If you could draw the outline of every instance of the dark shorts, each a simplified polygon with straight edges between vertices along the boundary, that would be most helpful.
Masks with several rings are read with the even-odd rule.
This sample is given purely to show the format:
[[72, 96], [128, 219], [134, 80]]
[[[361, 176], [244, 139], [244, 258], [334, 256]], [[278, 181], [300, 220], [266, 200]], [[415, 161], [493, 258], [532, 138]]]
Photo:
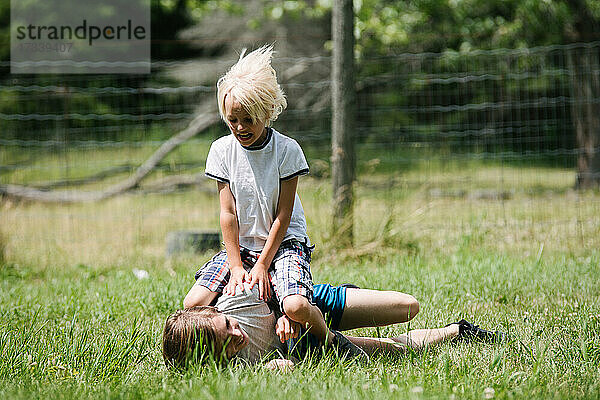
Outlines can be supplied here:
[[[310, 265], [312, 248], [296, 240], [287, 240], [281, 244], [269, 269], [269, 273], [275, 294], [280, 304], [286, 296], [299, 294], [313, 302], [313, 286]], [[214, 292], [221, 293], [229, 280], [230, 274], [226, 251], [222, 250], [218, 253], [200, 269], [195, 273], [196, 285], [201, 285]], [[254, 266], [261, 254], [241, 247], [240, 254], [243, 267], [248, 271]]]

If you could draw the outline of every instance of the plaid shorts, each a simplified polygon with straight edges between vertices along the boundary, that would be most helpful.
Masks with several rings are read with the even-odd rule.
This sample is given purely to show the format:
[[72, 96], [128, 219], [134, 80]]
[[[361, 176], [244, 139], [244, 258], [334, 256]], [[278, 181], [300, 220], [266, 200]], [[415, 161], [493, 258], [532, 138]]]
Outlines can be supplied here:
[[[313, 291], [313, 283], [310, 269], [311, 255], [313, 247], [309, 247], [305, 244], [293, 239], [282, 242], [269, 268], [269, 273], [275, 294], [280, 304], [288, 296], [298, 294], [305, 297], [312, 303]], [[221, 293], [228, 282], [230, 274], [226, 251], [222, 250], [195, 273], [196, 285], [203, 286], [214, 292]], [[240, 253], [243, 267], [248, 271], [254, 266], [260, 256], [260, 252], [252, 251], [241, 247]]]

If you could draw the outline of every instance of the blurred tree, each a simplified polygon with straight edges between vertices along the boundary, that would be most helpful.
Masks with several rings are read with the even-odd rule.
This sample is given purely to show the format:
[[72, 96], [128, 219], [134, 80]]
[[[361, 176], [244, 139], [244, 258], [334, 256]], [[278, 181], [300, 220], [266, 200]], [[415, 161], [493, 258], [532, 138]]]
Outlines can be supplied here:
[[[10, 56], [10, 0], [0, 0], [0, 61], [8, 61]], [[4, 71], [1, 68], [0, 71]]]
[[152, 40], [151, 49], [152, 59], [157, 60], [172, 59], [191, 58], [200, 55], [202, 50], [191, 46], [187, 41], [178, 40], [177, 36], [180, 31], [188, 27], [194, 23], [191, 10], [201, 6], [206, 0], [151, 0], [151, 36]]
[[[572, 50], [568, 59], [572, 73], [571, 80], [572, 94], [574, 98], [571, 109], [579, 150], [577, 167], [578, 171], [576, 186], [580, 188], [600, 187], [600, 115], [598, 111], [597, 101], [600, 96], [600, 78], [598, 74], [600, 67], [598, 51], [583, 47], [579, 47]], [[582, 0], [566, 0], [573, 17], [572, 29], [567, 32], [569, 39], [574, 42], [590, 42], [600, 40], [600, 5], [598, 1], [593, 2]]]

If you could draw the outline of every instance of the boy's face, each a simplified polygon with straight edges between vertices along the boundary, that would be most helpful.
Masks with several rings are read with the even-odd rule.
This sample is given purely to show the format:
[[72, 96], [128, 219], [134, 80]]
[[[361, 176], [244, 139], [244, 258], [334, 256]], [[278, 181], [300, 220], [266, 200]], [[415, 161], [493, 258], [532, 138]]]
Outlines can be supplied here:
[[265, 121], [255, 121], [255, 123], [250, 115], [234, 97], [229, 94], [225, 98], [224, 105], [226, 121], [229, 128], [240, 144], [246, 147], [262, 143], [266, 136]]
[[229, 341], [226, 348], [226, 355], [229, 360], [249, 343], [249, 337], [241, 328], [238, 322], [235, 318], [222, 314], [213, 317], [212, 322], [219, 337], [222, 341], [222, 343], [227, 343]]

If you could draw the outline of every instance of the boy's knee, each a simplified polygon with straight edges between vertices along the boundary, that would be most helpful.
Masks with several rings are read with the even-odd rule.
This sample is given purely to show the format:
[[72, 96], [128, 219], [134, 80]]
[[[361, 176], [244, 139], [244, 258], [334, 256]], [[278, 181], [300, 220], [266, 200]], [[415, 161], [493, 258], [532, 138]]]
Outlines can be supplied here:
[[407, 321], [410, 320], [416, 316], [419, 311], [419, 303], [416, 298], [411, 295], [407, 295], [408, 297], [406, 301], [407, 301]]
[[283, 301], [283, 306], [284, 312], [287, 316], [293, 320], [297, 321], [301, 321], [305, 319], [310, 311], [310, 304], [308, 301], [308, 299], [300, 295], [293, 295], [286, 297]]
[[398, 292], [389, 292], [390, 295], [393, 296], [393, 300], [391, 304], [394, 304], [394, 308], [400, 313], [398, 317], [405, 322], [411, 320], [418, 314], [419, 310], [419, 303], [415, 297], [409, 294], [402, 293]]
[[184, 309], [190, 308], [198, 305], [202, 305], [197, 296], [190, 292], [186, 296], [183, 301], [183, 305]]
[[183, 301], [183, 305], [184, 309], [191, 308], [191, 307], [209, 305], [216, 296], [216, 292], [212, 292], [206, 288], [199, 286], [194, 286], [186, 295]]

